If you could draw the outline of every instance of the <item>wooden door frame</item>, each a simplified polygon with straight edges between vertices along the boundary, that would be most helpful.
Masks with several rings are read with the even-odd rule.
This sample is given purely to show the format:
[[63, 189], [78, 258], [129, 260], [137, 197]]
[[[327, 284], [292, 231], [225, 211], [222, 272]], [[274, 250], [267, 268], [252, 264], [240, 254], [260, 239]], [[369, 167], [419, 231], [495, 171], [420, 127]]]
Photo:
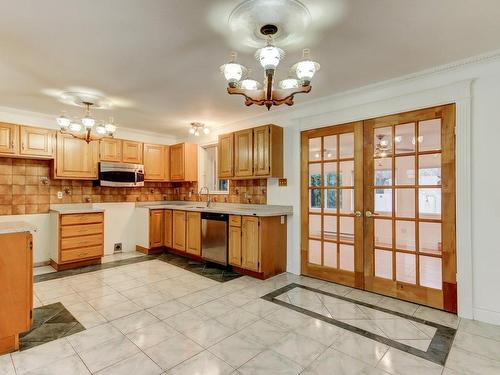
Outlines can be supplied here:
[[[318, 128], [305, 130], [301, 132], [301, 182], [300, 186], [301, 196], [301, 231], [300, 235], [301, 241], [301, 274], [304, 274], [304, 270], [306, 265], [308, 244], [308, 211], [309, 205], [308, 201], [309, 195], [303, 192], [308, 192], [308, 169], [309, 159], [307, 139], [311, 138], [311, 134], [317, 137], [325, 135], [332, 131], [333, 128], [338, 129], [343, 126], [351, 125], [357, 122], [352, 123], [341, 124]], [[457, 312], [457, 301], [458, 295], [456, 275], [457, 267], [457, 232], [458, 222], [454, 219], [454, 224], [452, 230], [452, 240], [454, 244], [454, 250], [453, 254], [443, 252], [443, 262], [453, 263], [454, 267], [446, 272], [443, 272], [443, 293], [453, 294], [454, 298], [448, 299], [441, 308], [444, 308], [449, 311]], [[449, 194], [452, 194], [453, 198], [448, 207], [456, 219], [458, 201], [456, 190], [459, 174], [456, 170], [457, 156], [455, 142], [451, 147], [450, 153], [453, 157], [452, 163], [447, 166], [448, 173], [452, 173], [453, 177], [450, 181], [451, 186], [447, 187], [443, 186], [443, 195], [447, 189]], [[455, 130], [457, 125], [455, 117], [456, 109], [455, 103], [435, 107], [431, 106], [424, 109], [398, 113], [393, 115], [383, 116], [377, 119], [384, 119], [389, 120], [395, 116], [399, 116], [407, 114], [417, 114], [420, 112], [435, 109], [446, 112], [446, 121], [453, 121], [453, 126], [447, 128]], [[361, 288], [364, 288], [364, 267], [367, 267], [364, 258], [361, 262]], [[362, 207], [365, 197], [361, 197], [362, 202], [359, 205], [356, 198], [356, 207]], [[363, 132], [365, 122], [373, 119], [359, 121], [362, 125], [361, 132]], [[443, 221], [443, 233], [451, 228], [446, 228]], [[358, 275], [358, 264], [355, 264], [355, 271]], [[366, 255], [365, 243], [363, 243], [363, 251]], [[359, 288], [359, 281], [356, 281], [356, 287]], [[366, 221], [363, 221], [363, 227], [366, 227]], [[365, 162], [367, 157], [361, 157]], [[367, 148], [363, 145], [365, 153]], [[470, 189], [470, 181], [467, 185]]]
[[[362, 191], [363, 181], [363, 120], [354, 122], [308, 130], [301, 132], [301, 182], [300, 186], [301, 194], [301, 273], [307, 275], [306, 268], [309, 267], [313, 269], [313, 274], [309, 274], [309, 276], [331, 281], [325, 272], [325, 267], [321, 266], [307, 265], [307, 258], [309, 237], [307, 236], [309, 223], [309, 194], [305, 193], [309, 191], [308, 178], [309, 155], [307, 151], [308, 147], [308, 140], [311, 138], [322, 137], [334, 134], [340, 134], [344, 132], [354, 132], [354, 160], [355, 165], [354, 172], [355, 176], [354, 191]], [[363, 216], [359, 217], [354, 217], [354, 227], [355, 239], [353, 244], [355, 253], [354, 266], [354, 273], [349, 271], [344, 271], [339, 268], [335, 269], [336, 274], [336, 278], [335, 282], [362, 289], [363, 285]], [[363, 212], [363, 194], [355, 193], [354, 210]], [[322, 194], [322, 202], [324, 198]]]

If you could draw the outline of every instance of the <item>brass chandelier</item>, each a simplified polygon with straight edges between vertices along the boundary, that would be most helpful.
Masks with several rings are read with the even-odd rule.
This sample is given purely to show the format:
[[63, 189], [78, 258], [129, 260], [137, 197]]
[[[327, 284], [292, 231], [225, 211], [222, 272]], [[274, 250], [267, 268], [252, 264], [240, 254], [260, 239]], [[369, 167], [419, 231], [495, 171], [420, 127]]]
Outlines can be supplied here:
[[311, 60], [309, 55], [310, 53], [309, 49], [303, 49], [303, 59], [292, 66], [288, 77], [278, 83], [278, 88], [274, 88], [275, 75], [277, 67], [285, 55], [284, 51], [273, 44], [273, 37], [278, 31], [278, 26], [270, 24], [261, 27], [260, 33], [266, 37], [267, 41], [266, 46], [256, 51], [255, 56], [265, 71], [264, 85], [252, 78], [250, 72], [247, 68], [236, 61], [236, 52], [232, 53], [231, 61], [221, 66], [220, 70], [224, 75], [228, 83], [227, 92], [232, 95], [241, 95], [245, 97], [245, 106], [253, 105], [266, 106], [269, 111], [273, 105], [278, 106], [284, 104], [290, 106], [294, 104], [294, 95], [301, 93], [309, 93], [311, 90], [311, 81], [316, 72], [320, 69], [320, 65], [316, 62]]

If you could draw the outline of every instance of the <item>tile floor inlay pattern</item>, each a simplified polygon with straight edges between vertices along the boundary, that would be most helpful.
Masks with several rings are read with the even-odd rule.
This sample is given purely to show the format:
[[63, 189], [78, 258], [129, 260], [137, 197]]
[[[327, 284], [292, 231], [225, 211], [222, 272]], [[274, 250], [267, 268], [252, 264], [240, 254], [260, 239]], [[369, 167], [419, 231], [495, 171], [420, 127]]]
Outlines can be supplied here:
[[77, 333], [85, 329], [65, 307], [61, 302], [55, 303], [35, 308], [33, 311], [33, 324], [31, 330], [20, 335], [20, 350], [22, 351], [51, 341]]
[[326, 322], [405, 352], [425, 359], [441, 365], [445, 363], [456, 333], [455, 329], [422, 319], [361, 301], [299, 284], [292, 283], [264, 295], [262, 299], [269, 301]]

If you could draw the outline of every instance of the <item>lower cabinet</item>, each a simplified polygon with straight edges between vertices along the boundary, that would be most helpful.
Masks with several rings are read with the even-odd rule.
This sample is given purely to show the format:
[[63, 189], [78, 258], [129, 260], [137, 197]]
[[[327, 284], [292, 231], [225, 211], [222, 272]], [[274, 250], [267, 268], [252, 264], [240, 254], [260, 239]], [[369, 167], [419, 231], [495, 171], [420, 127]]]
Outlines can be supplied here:
[[150, 217], [149, 234], [150, 248], [154, 248], [163, 246], [164, 244], [163, 237], [164, 239], [164, 210], [150, 210]]
[[22, 232], [18, 233], [9, 233], [0, 235], [1, 250], [0, 256], [0, 354], [7, 353], [19, 349], [19, 341], [18, 337], [20, 333], [27, 331], [31, 328], [32, 320], [33, 296], [33, 267], [32, 236], [30, 232]]
[[186, 251], [186, 212], [184, 211], [173, 210], [172, 217], [172, 248], [181, 251]]
[[92, 264], [100, 264], [104, 251], [104, 212], [68, 214], [63, 214], [56, 212], [51, 212], [51, 229], [54, 231], [51, 236], [51, 254], [50, 264], [57, 270], [62, 270], [79, 267]]
[[201, 216], [200, 212], [187, 212], [186, 231], [187, 232], [186, 239], [186, 252], [194, 255], [201, 256]]
[[268, 217], [241, 216], [241, 226], [238, 226], [237, 216], [230, 216], [229, 243], [229, 263], [235, 267], [237, 271], [248, 271], [250, 275], [259, 277], [264, 279], [285, 272], [286, 268], [286, 216]]

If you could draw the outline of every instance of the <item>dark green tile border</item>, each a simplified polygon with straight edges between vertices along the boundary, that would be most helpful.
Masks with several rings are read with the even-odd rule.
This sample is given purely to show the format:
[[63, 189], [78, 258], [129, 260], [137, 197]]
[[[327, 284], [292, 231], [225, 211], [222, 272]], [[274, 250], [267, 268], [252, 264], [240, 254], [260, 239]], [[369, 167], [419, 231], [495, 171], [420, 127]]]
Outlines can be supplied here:
[[[432, 322], [395, 311], [349, 298], [298, 284], [292, 283], [265, 295], [261, 298], [279, 305], [293, 310], [334, 325], [405, 352], [438, 364], [444, 366], [456, 333], [455, 329]], [[277, 299], [275, 298], [295, 288], [300, 288], [350, 302], [399, 317], [413, 321], [433, 327], [437, 329], [436, 333], [432, 339], [427, 351], [423, 351], [362, 329], [348, 324], [344, 322], [331, 318]]]
[[58, 302], [52, 304], [39, 307], [33, 310], [33, 324], [30, 331], [20, 334], [19, 339], [20, 351], [26, 350], [36, 346], [80, 332], [86, 329], [80, 324], [74, 316], [66, 309], [62, 303]]

